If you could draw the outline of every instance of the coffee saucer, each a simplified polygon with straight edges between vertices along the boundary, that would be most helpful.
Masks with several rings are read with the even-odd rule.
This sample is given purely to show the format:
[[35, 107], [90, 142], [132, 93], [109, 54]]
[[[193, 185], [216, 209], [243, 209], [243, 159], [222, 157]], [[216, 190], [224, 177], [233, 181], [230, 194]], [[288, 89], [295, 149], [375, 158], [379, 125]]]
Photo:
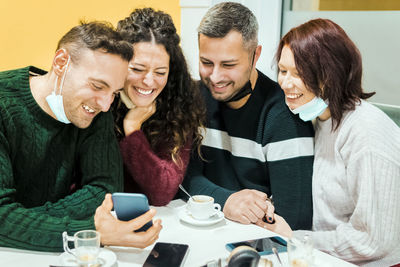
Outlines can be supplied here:
[[[110, 267], [117, 266], [117, 258], [116, 254], [112, 251], [101, 247], [100, 252], [98, 258], [99, 266], [104, 267]], [[74, 267], [78, 266], [76, 259], [74, 256], [67, 252], [63, 252], [59, 257], [59, 263], [57, 264], [64, 266], [69, 266]], [[75, 248], [70, 251], [75, 252]]]
[[183, 209], [179, 211], [178, 216], [182, 221], [192, 225], [199, 226], [206, 226], [215, 224], [223, 220], [224, 218], [224, 213], [221, 211], [219, 211], [208, 219], [204, 220], [198, 220], [194, 218], [187, 212], [186, 208], [183, 208]]

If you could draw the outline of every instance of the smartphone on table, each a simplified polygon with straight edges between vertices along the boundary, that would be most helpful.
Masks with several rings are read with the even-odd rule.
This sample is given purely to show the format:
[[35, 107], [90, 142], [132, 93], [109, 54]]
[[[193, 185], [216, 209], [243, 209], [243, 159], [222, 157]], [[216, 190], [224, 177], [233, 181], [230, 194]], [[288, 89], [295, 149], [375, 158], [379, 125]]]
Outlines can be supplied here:
[[183, 266], [185, 260], [188, 253], [189, 246], [187, 244], [167, 243], [161, 242], [157, 242], [150, 253], [145, 262], [143, 267], [179, 267]]
[[237, 247], [242, 246], [249, 246], [253, 248], [261, 255], [268, 255], [273, 253], [272, 248], [274, 247], [277, 249], [278, 253], [287, 251], [287, 242], [282, 238], [278, 236], [271, 236], [273, 237], [268, 237], [257, 239], [243, 241], [239, 242], [231, 243], [226, 244], [226, 248], [230, 251]]
[[[118, 219], [124, 221], [128, 221], [133, 219], [143, 214], [149, 210], [149, 206], [147, 197], [143, 194], [137, 193], [113, 193], [112, 196], [114, 210]], [[135, 232], [145, 231], [153, 225], [151, 220]]]

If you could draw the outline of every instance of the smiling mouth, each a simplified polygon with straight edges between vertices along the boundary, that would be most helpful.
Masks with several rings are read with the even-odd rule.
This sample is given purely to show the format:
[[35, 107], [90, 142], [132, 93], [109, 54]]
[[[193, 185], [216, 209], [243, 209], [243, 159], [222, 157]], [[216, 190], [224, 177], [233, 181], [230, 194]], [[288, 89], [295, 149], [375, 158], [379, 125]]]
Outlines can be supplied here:
[[82, 104], [83, 109], [88, 113], [91, 114], [95, 114], [96, 111], [88, 106], [84, 104]]
[[211, 83], [212, 88], [213, 86], [214, 91], [218, 92], [223, 90], [227, 88], [231, 83], [229, 82], [227, 83], [221, 84], [217, 84]]
[[225, 84], [215, 85], [212, 85], [217, 88], [221, 88], [225, 87], [229, 85], [229, 83]]
[[154, 89], [151, 89], [149, 90], [135, 87], [135, 89], [139, 94], [144, 95], [149, 95], [153, 93], [154, 91]]
[[300, 98], [300, 97], [304, 95], [302, 94], [288, 93], [286, 94], [286, 98], [293, 100]]

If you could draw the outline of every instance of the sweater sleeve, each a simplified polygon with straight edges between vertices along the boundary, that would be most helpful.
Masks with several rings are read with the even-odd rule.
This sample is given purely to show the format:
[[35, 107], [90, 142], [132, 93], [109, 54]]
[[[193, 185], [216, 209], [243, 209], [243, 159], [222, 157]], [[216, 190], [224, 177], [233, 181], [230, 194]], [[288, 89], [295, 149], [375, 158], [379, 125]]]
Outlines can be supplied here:
[[149, 199], [151, 205], [162, 206], [168, 204], [174, 197], [178, 191], [178, 187], [182, 182], [189, 161], [191, 146], [191, 141], [188, 141], [186, 145], [180, 150], [179, 154], [182, 164], [178, 165], [168, 156], [164, 158], [154, 152], [151, 147], [143, 131], [139, 130], [127, 136], [120, 141], [120, 148], [122, 155], [124, 164], [128, 173], [128, 177], [136, 182]]
[[[27, 208], [18, 202], [16, 184], [9, 149], [11, 145], [0, 130], [0, 246], [4, 246], [24, 249], [46, 251], [63, 251], [63, 247], [61, 233], [66, 230], [70, 236], [78, 231], [86, 229], [95, 229], [93, 217], [96, 209], [101, 203], [104, 198], [105, 193], [119, 190], [122, 186], [122, 163], [117, 143], [109, 123], [103, 120], [97, 120], [97, 124], [101, 129], [97, 127], [87, 130], [86, 138], [82, 141], [79, 152], [77, 168], [81, 178], [79, 189], [74, 193], [55, 202], [47, 202], [43, 205], [31, 208]], [[70, 186], [60, 180], [60, 187]], [[103, 128], [105, 122], [109, 127]]]
[[42, 207], [38, 208], [26, 208], [16, 201], [16, 190], [14, 186], [14, 180], [11, 161], [6, 152], [7, 145], [1, 133], [0, 152], [0, 246], [12, 247], [16, 248], [33, 250], [48, 251], [62, 251], [62, 240], [61, 235], [63, 231], [71, 233], [84, 229], [94, 229], [94, 225], [93, 216], [84, 220], [73, 220], [70, 216], [66, 215], [62, 217], [52, 216], [45, 212], [51, 205], [49, 204], [47, 208]]
[[80, 220], [93, 216], [97, 207], [100, 206], [106, 193], [110, 193], [122, 191], [123, 178], [122, 159], [119, 150], [117, 141], [112, 127], [113, 122], [111, 113], [102, 113], [93, 122], [90, 128], [85, 129], [78, 143], [77, 164], [78, 170], [76, 174], [80, 179], [77, 183], [78, 190], [72, 194], [53, 203], [49, 201], [42, 206], [36, 208], [37, 211], [44, 212], [52, 216], [61, 217], [67, 215], [74, 219]]
[[400, 166], [399, 155], [393, 155], [392, 159], [382, 155], [380, 151], [361, 150], [352, 158], [351, 158], [347, 167], [347, 174], [350, 193], [353, 198], [355, 208], [348, 221], [338, 225], [335, 230], [329, 231], [325, 231], [309, 232], [316, 248], [347, 261], [356, 262], [377, 260], [384, 257], [392, 252], [397, 247], [400, 242], [400, 197], [398, 191], [400, 187]]
[[278, 113], [275, 117], [267, 119], [265, 124], [266, 130], [266, 143], [263, 148], [266, 158], [266, 162], [270, 180], [271, 193], [273, 196], [276, 213], [284, 217], [292, 229], [302, 229], [306, 230], [311, 229], [312, 223], [312, 179], [314, 147], [313, 139], [314, 133], [311, 123], [306, 123], [301, 121], [287, 110]]
[[203, 161], [197, 154], [193, 154], [190, 160], [186, 176], [183, 182], [183, 185], [188, 192], [192, 195], [208, 195], [213, 197], [216, 203], [219, 203], [223, 209], [226, 201], [230, 195], [236, 192], [222, 187], [217, 185], [208, 179], [203, 173]]

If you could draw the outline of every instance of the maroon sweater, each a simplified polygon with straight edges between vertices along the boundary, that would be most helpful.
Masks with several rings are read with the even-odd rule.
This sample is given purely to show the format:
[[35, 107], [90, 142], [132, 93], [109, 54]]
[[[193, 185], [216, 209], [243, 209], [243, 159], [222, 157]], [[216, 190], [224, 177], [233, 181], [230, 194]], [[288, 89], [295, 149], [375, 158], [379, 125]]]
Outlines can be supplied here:
[[144, 193], [148, 198], [151, 205], [158, 206], [162, 206], [167, 204], [173, 199], [177, 192], [179, 185], [183, 180], [190, 157], [191, 142], [187, 143], [184, 148], [180, 149], [179, 155], [182, 161], [181, 168], [172, 161], [170, 154], [157, 154], [152, 150], [148, 141], [143, 131], [139, 130], [122, 139], [119, 144], [124, 163], [125, 175], [125, 192], [137, 192]]

